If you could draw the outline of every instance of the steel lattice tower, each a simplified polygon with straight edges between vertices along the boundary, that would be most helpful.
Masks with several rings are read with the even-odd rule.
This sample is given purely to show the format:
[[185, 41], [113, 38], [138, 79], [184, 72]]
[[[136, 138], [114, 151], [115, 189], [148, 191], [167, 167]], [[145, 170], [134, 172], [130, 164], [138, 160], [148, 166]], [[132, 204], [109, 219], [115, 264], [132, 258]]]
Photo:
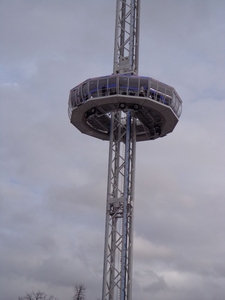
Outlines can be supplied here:
[[109, 141], [108, 183], [107, 190], [105, 236], [103, 280], [102, 300], [132, 300], [132, 268], [133, 246], [133, 224], [135, 169], [136, 141], [153, 140], [172, 132], [181, 114], [182, 102], [174, 88], [149, 77], [138, 76], [139, 25], [140, 21], [140, 0], [117, 0], [116, 7], [114, 58], [113, 75], [88, 79], [71, 90], [69, 98], [69, 116], [72, 124], [82, 132], [100, 139]]

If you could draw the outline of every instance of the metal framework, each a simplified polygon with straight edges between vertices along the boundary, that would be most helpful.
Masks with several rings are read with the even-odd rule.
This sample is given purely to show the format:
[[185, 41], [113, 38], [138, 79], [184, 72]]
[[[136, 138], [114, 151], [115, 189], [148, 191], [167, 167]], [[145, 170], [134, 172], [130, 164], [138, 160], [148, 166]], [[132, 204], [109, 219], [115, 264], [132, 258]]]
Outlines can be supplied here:
[[[132, 117], [132, 111], [130, 109], [125, 113], [121, 111], [111, 114], [111, 123], [109, 153], [108, 176], [107, 199], [106, 213], [105, 236], [104, 264], [103, 275], [103, 283], [102, 300], [111, 300], [118, 299], [123, 300], [132, 299], [132, 268], [133, 246], [133, 215], [134, 193], [135, 157], [136, 149], [136, 119]], [[117, 0], [116, 11], [115, 41], [114, 52], [114, 74], [118, 73], [134, 75], [138, 75], [138, 59], [139, 37], [139, 18], [140, 0]]]
[[116, 73], [138, 75], [139, 43], [140, 6], [140, 0], [117, 0], [116, 9], [115, 37], [114, 50], [114, 65], [113, 72]]
[[113, 113], [111, 125], [111, 130], [109, 150], [108, 180], [107, 197], [106, 217], [105, 240], [103, 288], [103, 299], [131, 299], [132, 267], [133, 225], [134, 183], [136, 144], [135, 121], [130, 111], [124, 116], [120, 113]]
[[117, 0], [116, 9], [114, 59], [112, 75], [88, 79], [77, 86], [70, 91], [68, 112], [71, 123], [83, 133], [104, 140], [109, 140], [108, 183], [107, 190], [105, 236], [102, 294], [102, 300], [132, 300], [132, 267], [133, 245], [133, 224], [135, 169], [136, 141], [152, 140], [165, 136], [175, 128], [182, 111], [182, 101], [174, 88], [169, 86], [150, 77], [138, 76], [139, 30], [140, 0]]

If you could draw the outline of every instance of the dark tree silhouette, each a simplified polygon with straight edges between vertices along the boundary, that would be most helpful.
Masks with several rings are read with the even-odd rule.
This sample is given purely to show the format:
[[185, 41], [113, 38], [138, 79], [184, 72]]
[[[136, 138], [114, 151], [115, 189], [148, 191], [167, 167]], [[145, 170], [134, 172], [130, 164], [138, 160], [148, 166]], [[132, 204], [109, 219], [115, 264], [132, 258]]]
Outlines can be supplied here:
[[48, 296], [44, 293], [39, 291], [40, 292], [35, 293], [33, 292], [29, 294], [30, 293], [26, 293], [26, 296], [20, 297], [18, 297], [18, 300], [57, 300], [56, 298], [52, 296]]
[[75, 294], [73, 298], [71, 299], [76, 300], [85, 300], [85, 286], [82, 284], [78, 284], [80, 285], [76, 285], [75, 288]]

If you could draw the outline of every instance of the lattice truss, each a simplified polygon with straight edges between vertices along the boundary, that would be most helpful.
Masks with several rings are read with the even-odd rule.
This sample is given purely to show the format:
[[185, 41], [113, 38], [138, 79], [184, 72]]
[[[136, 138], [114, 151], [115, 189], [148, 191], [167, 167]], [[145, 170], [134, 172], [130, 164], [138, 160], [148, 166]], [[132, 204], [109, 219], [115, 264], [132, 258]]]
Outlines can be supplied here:
[[139, 11], [140, 9], [139, 0], [117, 0], [116, 17], [115, 45], [114, 54], [114, 73], [122, 73], [124, 74], [129, 73], [138, 74], [138, 60], [139, 38]]
[[106, 223], [105, 248], [104, 275], [105, 282], [103, 285], [106, 291], [103, 291], [104, 299], [110, 300], [115, 299], [131, 299], [129, 296], [131, 292], [132, 262], [132, 249], [133, 239], [132, 235], [133, 207], [133, 194], [134, 194], [132, 182], [133, 182], [135, 157], [135, 120], [130, 116], [130, 131], [127, 127], [127, 117], [123, 117], [124, 113], [119, 112], [112, 114], [111, 135], [110, 146], [107, 200]]

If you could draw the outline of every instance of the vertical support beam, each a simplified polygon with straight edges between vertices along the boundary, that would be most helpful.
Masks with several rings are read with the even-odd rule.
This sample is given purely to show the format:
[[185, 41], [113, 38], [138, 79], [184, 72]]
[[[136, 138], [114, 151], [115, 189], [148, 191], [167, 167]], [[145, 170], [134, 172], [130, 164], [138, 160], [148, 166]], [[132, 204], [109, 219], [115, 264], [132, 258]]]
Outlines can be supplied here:
[[116, 9], [115, 39], [114, 46], [114, 62], [113, 73], [131, 74], [138, 75], [138, 67], [139, 45], [139, 39], [140, 17], [140, 0], [117, 0]]
[[129, 111], [127, 112], [126, 123], [126, 133], [125, 152], [125, 156], [124, 161], [125, 159], [124, 172], [124, 199], [123, 212], [122, 233], [123, 237], [122, 241], [121, 266], [121, 300], [126, 299], [127, 289], [127, 280], [128, 264], [127, 266], [128, 255], [127, 240], [130, 238], [127, 236], [128, 230], [128, 208], [129, 196], [130, 166], [130, 150], [131, 128], [131, 112]]
[[111, 115], [111, 126], [109, 152], [108, 179], [106, 213], [105, 236], [105, 243], [104, 262], [102, 300], [112, 300], [116, 299], [125, 300], [131, 300], [132, 266], [133, 246], [133, 212], [134, 190], [135, 156], [136, 144], [135, 121], [130, 110], [126, 114], [120, 111]]
[[[126, 114], [121, 111], [115, 113], [111, 113], [111, 123], [109, 153], [108, 174], [107, 200], [106, 209], [105, 240], [103, 282], [102, 300], [132, 300], [132, 270], [133, 248], [133, 214], [134, 192], [135, 159], [136, 151], [136, 120], [133, 116], [132, 111], [128, 110]], [[117, 73], [134, 75], [138, 75], [139, 36], [140, 18], [140, 0], [117, 0], [116, 7], [115, 37], [114, 50], [114, 57], [113, 74]]]
[[135, 173], [136, 153], [136, 119], [132, 116], [131, 123], [132, 128], [131, 131], [131, 145], [132, 149], [130, 151], [131, 155], [130, 162], [130, 180], [131, 180], [129, 193], [130, 193], [129, 205], [128, 216], [129, 220], [128, 223], [130, 227], [129, 230], [129, 236], [128, 251], [129, 255], [128, 260], [129, 258], [128, 265], [128, 273], [127, 294], [127, 298], [128, 300], [132, 300], [132, 282], [133, 262], [133, 222], [134, 214], [133, 216], [134, 204], [135, 183]]

